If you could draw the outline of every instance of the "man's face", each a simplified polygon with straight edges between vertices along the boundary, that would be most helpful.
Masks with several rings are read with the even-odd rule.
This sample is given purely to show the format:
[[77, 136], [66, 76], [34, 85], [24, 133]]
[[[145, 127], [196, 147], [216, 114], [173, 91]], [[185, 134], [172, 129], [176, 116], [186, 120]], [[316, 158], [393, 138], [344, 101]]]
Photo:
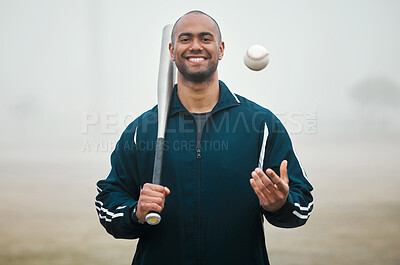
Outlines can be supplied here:
[[180, 73], [185, 80], [196, 83], [204, 82], [209, 80], [215, 75], [218, 64], [218, 60], [222, 59], [225, 44], [218, 39], [218, 29], [214, 22], [207, 16], [199, 14], [190, 14], [183, 17], [178, 23], [175, 28], [174, 39], [174, 43], [170, 45], [170, 49], [171, 55]]

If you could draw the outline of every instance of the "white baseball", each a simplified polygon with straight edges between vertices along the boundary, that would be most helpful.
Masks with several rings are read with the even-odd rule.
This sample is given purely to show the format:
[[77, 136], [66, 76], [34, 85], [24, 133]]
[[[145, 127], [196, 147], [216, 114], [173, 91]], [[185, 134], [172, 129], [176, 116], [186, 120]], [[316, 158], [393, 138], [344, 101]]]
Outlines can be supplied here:
[[260, 45], [254, 45], [250, 47], [246, 50], [246, 51], [243, 59], [246, 66], [250, 69], [255, 71], [259, 71], [263, 69], [268, 65], [269, 61], [269, 53], [267, 49]]

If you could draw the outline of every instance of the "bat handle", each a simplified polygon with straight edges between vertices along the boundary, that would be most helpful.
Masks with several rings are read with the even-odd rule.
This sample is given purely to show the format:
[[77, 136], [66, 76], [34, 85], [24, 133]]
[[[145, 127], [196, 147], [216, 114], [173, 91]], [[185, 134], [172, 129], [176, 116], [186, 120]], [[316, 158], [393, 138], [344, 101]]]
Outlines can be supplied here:
[[[153, 178], [152, 183], [155, 184], [160, 185], [161, 183], [161, 174], [163, 158], [164, 150], [165, 146], [165, 142], [164, 138], [159, 137], [157, 140], [156, 145], [155, 159], [153, 173]], [[152, 211], [147, 214], [145, 219], [148, 224], [153, 225], [157, 225], [161, 220], [161, 216], [159, 213]]]
[[149, 212], [146, 216], [145, 218], [146, 222], [150, 225], [156, 225], [161, 222], [161, 217], [159, 213], [155, 212]]

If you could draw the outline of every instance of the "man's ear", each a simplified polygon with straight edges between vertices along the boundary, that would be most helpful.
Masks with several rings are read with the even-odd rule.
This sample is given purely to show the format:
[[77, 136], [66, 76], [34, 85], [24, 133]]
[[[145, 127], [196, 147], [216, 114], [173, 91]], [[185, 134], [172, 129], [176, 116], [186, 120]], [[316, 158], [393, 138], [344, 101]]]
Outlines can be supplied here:
[[174, 47], [172, 43], [169, 43], [169, 47], [170, 55], [173, 61], [175, 61], [174, 54]]
[[221, 43], [219, 45], [219, 59], [220, 61], [223, 57], [225, 48], [225, 45], [223, 41], [221, 41]]

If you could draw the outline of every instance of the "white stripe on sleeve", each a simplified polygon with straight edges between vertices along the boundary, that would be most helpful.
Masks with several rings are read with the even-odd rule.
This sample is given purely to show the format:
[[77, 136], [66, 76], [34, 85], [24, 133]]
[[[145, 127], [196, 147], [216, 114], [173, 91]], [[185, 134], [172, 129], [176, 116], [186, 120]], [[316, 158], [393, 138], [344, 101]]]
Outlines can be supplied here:
[[310, 213], [306, 214], [308, 215], [303, 215], [296, 211], [293, 211], [293, 214], [297, 216], [298, 218], [303, 219], [308, 219], [308, 218], [310, 215]]
[[305, 179], [310, 183], [310, 182], [302, 165], [299, 159], [295, 150], [294, 146], [292, 146], [293, 152], [295, 156], [295, 157], [297, 160], [302, 171], [302, 173]]
[[[97, 208], [98, 214], [100, 219], [104, 219], [105, 221], [109, 222], [113, 221], [111, 220], [118, 217], [123, 217], [124, 215], [125, 214], [121, 212], [117, 213], [112, 212], [107, 209], [103, 207], [102, 208], [103, 204], [101, 201], [97, 201], [97, 200], [94, 202], [100, 205], [100, 208], [97, 204], [96, 206], [96, 210]], [[121, 206], [116, 208], [117, 211], [123, 209], [127, 207], [125, 206]], [[106, 217], [109, 216], [111, 217], [111, 219]], [[105, 214], [102, 214], [103, 213]]]
[[266, 122], [264, 128], [264, 134], [261, 149], [259, 157], [258, 167], [262, 169], [260, 170], [263, 170], [264, 157], [265, 157], [266, 144], [269, 132], [268, 133], [268, 128]]
[[134, 143], [136, 146], [137, 132], [137, 128], [139, 127], [136, 127], [134, 134]]
[[302, 206], [298, 203], [294, 203], [294, 207], [295, 206], [299, 208], [299, 210], [304, 211], [310, 211], [311, 206], [312, 208], [313, 202], [313, 201], [309, 203], [308, 206], [304, 207], [306, 206]]

